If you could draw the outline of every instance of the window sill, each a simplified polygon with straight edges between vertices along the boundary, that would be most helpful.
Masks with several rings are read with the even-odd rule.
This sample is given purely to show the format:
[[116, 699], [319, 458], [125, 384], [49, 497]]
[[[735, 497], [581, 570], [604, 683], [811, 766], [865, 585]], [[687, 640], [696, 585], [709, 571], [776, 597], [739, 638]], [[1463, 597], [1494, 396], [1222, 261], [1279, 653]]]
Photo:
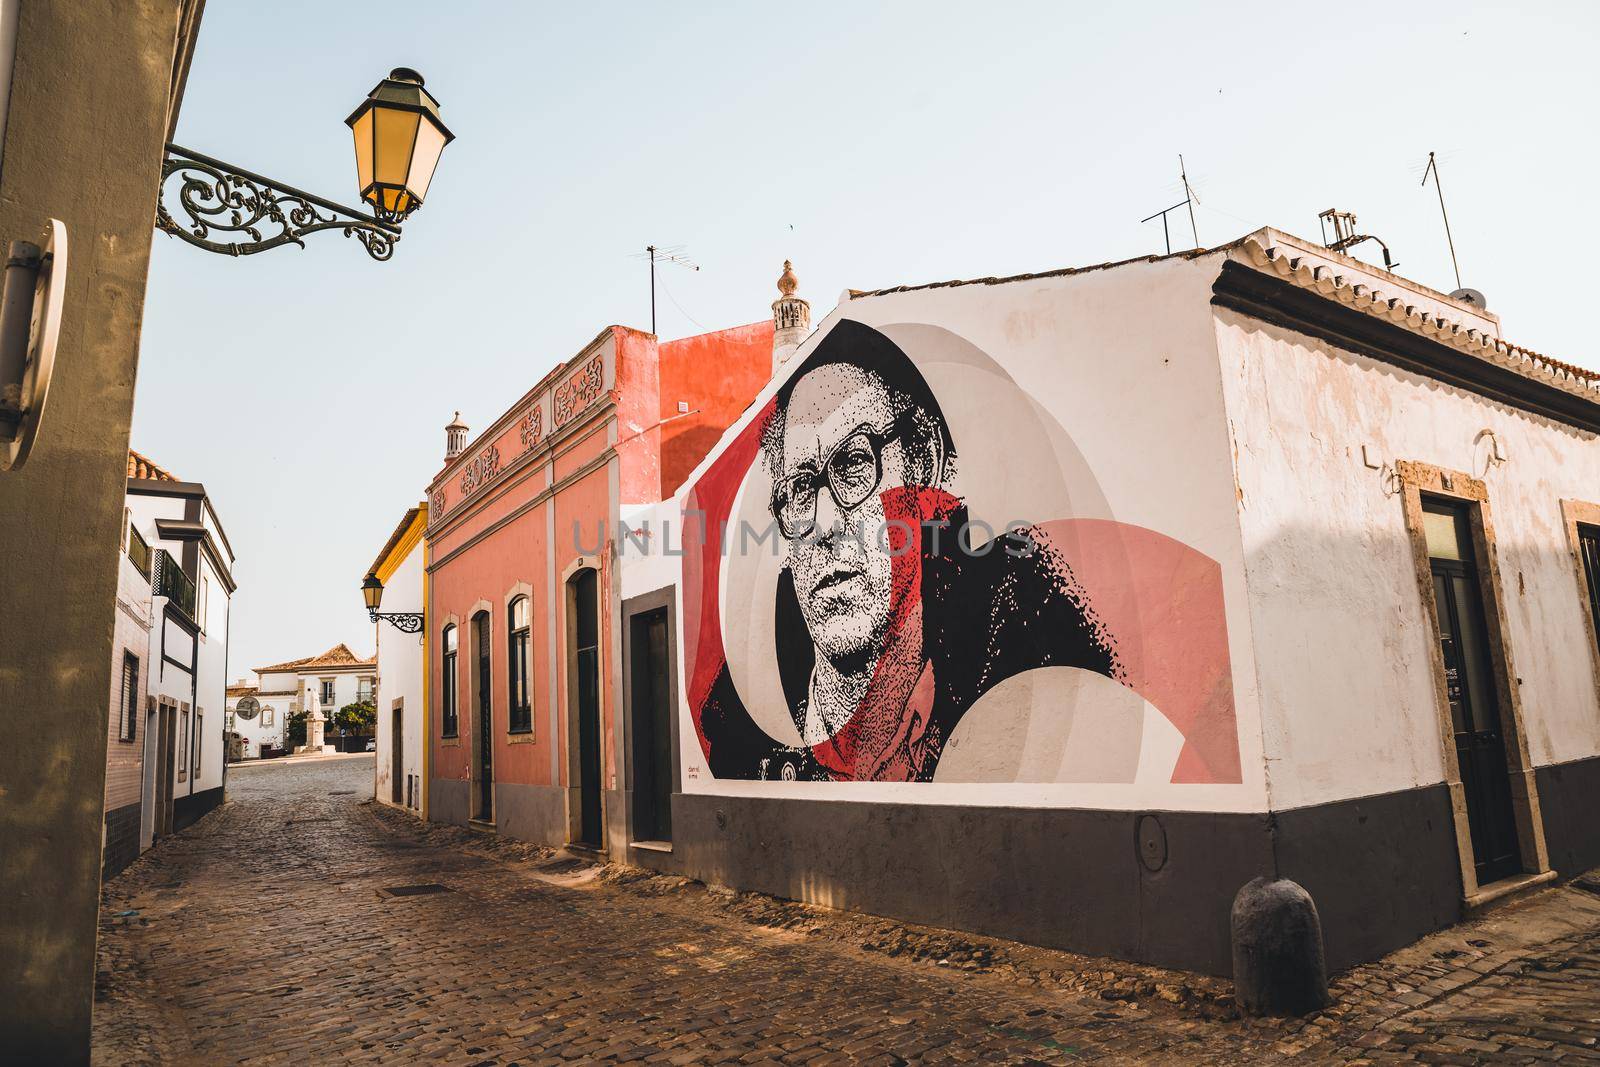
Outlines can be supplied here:
[[536, 738], [532, 730], [518, 730], [516, 731], [508, 731], [506, 737], [508, 744], [530, 744], [535, 742]]
[[440, 741], [442, 746], [447, 747], [459, 747], [461, 742], [459, 736], [450, 736], [446, 737], [441, 737]]

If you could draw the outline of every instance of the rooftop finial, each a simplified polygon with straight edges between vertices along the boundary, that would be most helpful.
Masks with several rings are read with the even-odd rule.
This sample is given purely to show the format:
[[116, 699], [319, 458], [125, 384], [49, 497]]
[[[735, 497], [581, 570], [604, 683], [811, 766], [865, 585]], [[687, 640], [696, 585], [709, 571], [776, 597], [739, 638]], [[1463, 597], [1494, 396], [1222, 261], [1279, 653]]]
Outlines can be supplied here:
[[462, 421], [460, 412], [456, 411], [453, 420], [446, 426], [447, 444], [445, 456], [446, 461], [453, 459], [464, 451], [469, 427]]
[[774, 329], [773, 370], [775, 374], [782, 365], [804, 340], [810, 331], [810, 306], [806, 300], [797, 296], [798, 281], [791, 261], [785, 259], [783, 272], [776, 283], [781, 295], [772, 305]]

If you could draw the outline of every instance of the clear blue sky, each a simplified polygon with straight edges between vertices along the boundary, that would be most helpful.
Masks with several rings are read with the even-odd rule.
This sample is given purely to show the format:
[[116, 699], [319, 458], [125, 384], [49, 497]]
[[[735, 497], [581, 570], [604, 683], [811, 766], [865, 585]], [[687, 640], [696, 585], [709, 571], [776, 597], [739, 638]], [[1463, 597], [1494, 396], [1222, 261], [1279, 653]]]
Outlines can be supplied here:
[[1464, 282], [1485, 291], [1509, 338], [1564, 360], [1600, 367], [1588, 326], [1594, 301], [1590, 230], [1600, 153], [1592, 109], [1600, 93], [1600, 4], [1536, 4], [614, 3], [274, 3], [209, 0], [178, 129], [177, 142], [346, 203], [355, 202], [353, 151], [343, 119], [392, 66], [419, 68], [456, 137], [391, 263], [377, 264], [337, 233], [250, 259], [229, 260], [156, 235], [148, 294], [132, 446], [210, 490], [238, 556], [229, 675], [345, 642], [364, 654], [374, 645], [357, 586], [391, 529], [437, 470], [452, 410], [481, 429], [539, 377], [610, 322], [649, 327], [646, 267], [629, 257], [648, 243], [684, 244], [702, 271], [664, 270], [659, 332], [666, 338], [766, 318], [782, 259], [792, 258], [818, 319], [845, 289], [1040, 270], [1162, 251], [1160, 225], [1137, 220], [1180, 199], [1175, 157], [1182, 151], [1200, 198], [1198, 237], [1209, 246], [1267, 223], [1314, 239], [1322, 208], [1351, 209], [1395, 250], [1401, 273], [1447, 291], [1454, 285], [1434, 191], [1418, 185], [1428, 150], [1439, 151]]

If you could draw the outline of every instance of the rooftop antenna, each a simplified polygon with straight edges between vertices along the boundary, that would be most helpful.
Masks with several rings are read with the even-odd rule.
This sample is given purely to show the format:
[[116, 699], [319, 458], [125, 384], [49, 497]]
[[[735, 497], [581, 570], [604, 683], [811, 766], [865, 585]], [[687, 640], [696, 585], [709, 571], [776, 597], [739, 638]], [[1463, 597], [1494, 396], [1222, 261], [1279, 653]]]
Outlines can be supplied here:
[[1185, 203], [1188, 207], [1188, 212], [1191, 223], [1191, 229], [1196, 248], [1200, 247], [1193, 209], [1193, 205], [1196, 199], [1188, 181], [1182, 153], [1178, 156], [1180, 164], [1180, 175], [1185, 195]]
[[649, 260], [650, 282], [651, 334], [656, 335], [657, 329], [656, 286], [656, 266], [658, 262], [677, 265], [698, 272], [700, 267], [683, 254], [685, 245], [661, 247], [652, 244], [646, 246], [644, 253], [636, 254], [633, 258]]
[[[1319, 214], [1324, 246], [1330, 250], [1342, 252], [1367, 241], [1376, 241], [1381, 247], [1386, 270], [1393, 271], [1398, 264], [1392, 261], [1391, 254], [1386, 243], [1376, 236], [1359, 233], [1357, 217], [1352, 212], [1343, 212], [1330, 208]], [[1332, 228], [1332, 239], [1328, 238], [1330, 224]]]
[[1163, 231], [1166, 253], [1170, 255], [1172, 251], [1169, 226], [1167, 215], [1177, 209], [1187, 207], [1191, 225], [1191, 231], [1194, 237], [1194, 248], [1200, 248], [1193, 210], [1193, 204], [1196, 199], [1189, 184], [1182, 155], [1180, 153], [1180, 177], [1185, 195], [1185, 199], [1169, 207], [1140, 220], [1141, 225], [1160, 216], [1163, 223]]
[[1433, 177], [1437, 192], [1451, 256], [1458, 292], [1463, 290], [1459, 268], [1442, 191], [1439, 169], [1434, 151], [1430, 151], [1427, 166], [1422, 177], [1421, 185], [1425, 188], [1430, 173]]

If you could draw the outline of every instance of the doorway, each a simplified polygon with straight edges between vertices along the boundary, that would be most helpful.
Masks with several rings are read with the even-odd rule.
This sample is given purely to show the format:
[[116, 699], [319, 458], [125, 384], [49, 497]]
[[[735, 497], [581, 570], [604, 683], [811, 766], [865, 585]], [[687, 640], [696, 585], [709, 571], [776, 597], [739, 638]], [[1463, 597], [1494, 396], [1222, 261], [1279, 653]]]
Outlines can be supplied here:
[[146, 698], [147, 707], [145, 711], [142, 740], [141, 824], [140, 831], [140, 852], [148, 849], [154, 841], [157, 822], [157, 796], [159, 777], [159, 741], [160, 723], [159, 712], [153, 698]]
[[674, 786], [671, 746], [671, 720], [667, 609], [663, 607], [633, 615], [630, 620], [630, 734], [632, 738], [633, 800], [634, 813], [633, 839], [639, 841], [671, 842], [671, 797]]
[[577, 771], [580, 811], [578, 843], [597, 849], [601, 847], [601, 751], [599, 709], [598, 623], [596, 598], [597, 578], [594, 569], [584, 569], [568, 581], [571, 592], [574, 678], [571, 690], [576, 721], [577, 751]]
[[1521, 873], [1522, 864], [1512, 798], [1503, 715], [1494, 675], [1484, 603], [1468, 507], [1450, 500], [1423, 497], [1423, 522], [1432, 578], [1445, 684], [1460, 778], [1463, 788], [1477, 883], [1481, 886]]
[[476, 698], [476, 802], [474, 819], [491, 824], [494, 820], [493, 793], [493, 730], [489, 612], [480, 610], [472, 619], [472, 632], [474, 647], [473, 691]]
[[400, 700], [396, 700], [391, 715], [391, 802], [396, 805], [400, 805], [405, 801], [403, 776], [404, 762], [403, 705]]
[[159, 839], [173, 833], [174, 781], [178, 754], [176, 750], [176, 707], [171, 704], [163, 703], [158, 705], [158, 727], [157, 756], [154, 767], [155, 785], [155, 809], [152, 839]]

